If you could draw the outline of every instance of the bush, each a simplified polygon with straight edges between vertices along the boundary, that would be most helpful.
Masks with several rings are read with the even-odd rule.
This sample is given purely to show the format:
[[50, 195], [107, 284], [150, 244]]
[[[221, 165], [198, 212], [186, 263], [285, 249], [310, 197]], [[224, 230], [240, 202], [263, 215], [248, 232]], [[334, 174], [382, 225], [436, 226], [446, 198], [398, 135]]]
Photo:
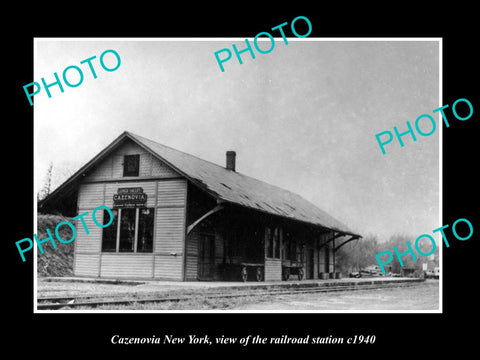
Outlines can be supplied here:
[[[58, 241], [55, 236], [55, 229], [58, 224], [63, 221], [68, 221], [73, 223], [71, 218], [65, 217], [60, 215], [44, 214], [38, 214], [37, 219], [37, 236], [39, 240], [47, 239], [48, 235], [45, 229], [49, 229], [55, 241], [57, 248], [53, 248], [51, 242], [46, 242], [41, 245], [45, 253], [42, 255], [37, 247], [37, 275], [40, 277], [56, 277], [73, 276], [73, 268], [74, 240], [71, 243], [65, 244]], [[65, 226], [59, 227], [59, 236], [63, 239], [70, 239], [72, 235], [71, 227]]]

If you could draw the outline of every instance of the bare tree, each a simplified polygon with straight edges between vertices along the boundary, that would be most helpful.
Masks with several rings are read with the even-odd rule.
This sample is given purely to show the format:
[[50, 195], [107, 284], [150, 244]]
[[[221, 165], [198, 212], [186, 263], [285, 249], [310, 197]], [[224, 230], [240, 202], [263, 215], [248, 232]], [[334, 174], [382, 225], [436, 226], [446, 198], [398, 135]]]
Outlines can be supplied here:
[[43, 199], [50, 194], [51, 188], [52, 179], [53, 167], [53, 162], [50, 162], [45, 178], [44, 184], [41, 190], [37, 195], [38, 200], [42, 200]]
[[52, 185], [53, 189], [54, 189], [62, 183], [72, 175], [82, 164], [70, 161], [63, 161], [61, 162], [57, 162], [55, 168], [56, 170], [54, 175], [52, 178]]
[[341, 271], [346, 272], [359, 271], [370, 265], [375, 265], [376, 263], [375, 255], [378, 251], [379, 245], [377, 237], [373, 235], [368, 235], [361, 239], [351, 242], [340, 248], [336, 255]]

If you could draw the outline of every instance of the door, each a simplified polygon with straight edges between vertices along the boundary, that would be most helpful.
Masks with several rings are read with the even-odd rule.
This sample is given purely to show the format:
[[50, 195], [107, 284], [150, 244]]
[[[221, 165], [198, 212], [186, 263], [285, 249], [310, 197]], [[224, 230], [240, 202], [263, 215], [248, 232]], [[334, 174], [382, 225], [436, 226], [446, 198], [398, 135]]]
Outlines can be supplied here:
[[325, 267], [324, 271], [325, 273], [329, 273], [330, 271], [330, 249], [327, 245], [325, 248]]
[[306, 273], [306, 278], [309, 279], [313, 279], [314, 277], [314, 252], [312, 248], [309, 248], [307, 251], [307, 257], [306, 268], [307, 266]]
[[214, 276], [215, 262], [215, 237], [212, 235], [201, 235], [199, 241], [198, 266], [198, 280], [212, 280]]

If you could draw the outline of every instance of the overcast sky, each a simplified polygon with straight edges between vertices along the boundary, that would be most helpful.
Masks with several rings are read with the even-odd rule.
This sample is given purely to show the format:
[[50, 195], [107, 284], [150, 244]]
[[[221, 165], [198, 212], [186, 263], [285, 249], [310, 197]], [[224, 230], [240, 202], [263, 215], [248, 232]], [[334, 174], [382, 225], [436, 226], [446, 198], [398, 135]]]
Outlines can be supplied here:
[[[48, 98], [44, 89], [35, 98], [36, 174], [38, 187], [42, 186], [49, 163], [53, 162], [54, 187], [64, 180], [68, 169], [74, 171], [87, 162], [125, 130], [129, 131], [221, 165], [225, 165], [225, 150], [237, 151], [237, 171], [297, 193], [363, 235], [375, 234], [381, 241], [396, 233], [419, 235], [441, 226], [439, 215], [439, 129], [429, 137], [417, 136], [416, 142], [405, 136], [405, 147], [401, 148], [397, 140], [386, 146], [387, 155], [382, 155], [374, 134], [397, 127], [406, 131], [406, 121], [413, 123], [420, 114], [429, 114], [440, 106], [439, 91], [439, 41], [335, 41], [323, 39], [290, 39], [287, 46], [280, 37], [269, 54], [257, 54], [253, 60], [248, 53], [242, 54], [243, 64], [239, 64], [235, 57], [224, 63], [225, 72], [221, 72], [213, 53], [234, 43], [241, 49], [245, 47], [243, 38], [224, 40], [157, 41], [123, 40], [93, 40], [37, 39], [34, 76], [34, 81], [54, 82], [54, 71], [61, 77], [64, 68], [75, 64], [84, 70], [84, 82], [76, 88], [65, 87], [62, 94], [56, 86], [51, 88], [52, 98]], [[99, 64], [100, 53], [112, 48], [121, 56], [121, 65], [115, 72], [105, 72]], [[93, 79], [87, 64], [80, 65], [80, 61], [96, 55], [92, 63], [99, 78]], [[111, 54], [104, 56], [108, 67], [115, 65], [115, 58]], [[431, 127], [426, 123], [420, 126], [426, 133]], [[70, 71], [71, 82], [75, 82], [74, 71]]]

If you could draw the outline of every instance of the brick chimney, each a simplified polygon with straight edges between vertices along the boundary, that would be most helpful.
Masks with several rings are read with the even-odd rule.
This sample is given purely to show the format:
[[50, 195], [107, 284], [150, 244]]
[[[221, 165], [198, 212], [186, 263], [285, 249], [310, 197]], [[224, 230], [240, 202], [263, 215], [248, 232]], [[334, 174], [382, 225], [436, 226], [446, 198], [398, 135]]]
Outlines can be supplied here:
[[226, 154], [226, 169], [230, 170], [235, 171], [236, 159], [236, 152], [234, 151], [227, 151]]

